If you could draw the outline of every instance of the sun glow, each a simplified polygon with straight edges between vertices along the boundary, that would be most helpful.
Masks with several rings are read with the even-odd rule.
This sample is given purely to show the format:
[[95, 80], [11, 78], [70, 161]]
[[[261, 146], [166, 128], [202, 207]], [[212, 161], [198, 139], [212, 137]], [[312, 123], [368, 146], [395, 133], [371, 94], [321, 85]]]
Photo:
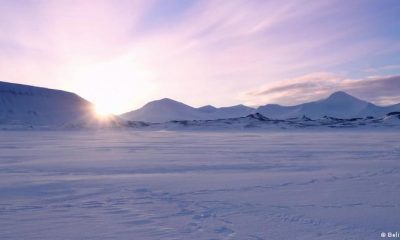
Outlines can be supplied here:
[[108, 108], [104, 106], [97, 105], [94, 107], [94, 111], [97, 117], [103, 119], [101, 118], [106, 118], [112, 115], [113, 113], [112, 114], [112, 109]]
[[[137, 60], [132, 57], [117, 57], [108, 61], [92, 63], [84, 63], [72, 66], [73, 73], [70, 90], [78, 89], [79, 93], [95, 105], [94, 111], [96, 115], [103, 117], [112, 114], [120, 114], [137, 108], [149, 99], [155, 94], [157, 88], [153, 81], [156, 77], [155, 73], [151, 71]], [[135, 102], [141, 103], [135, 107]]]

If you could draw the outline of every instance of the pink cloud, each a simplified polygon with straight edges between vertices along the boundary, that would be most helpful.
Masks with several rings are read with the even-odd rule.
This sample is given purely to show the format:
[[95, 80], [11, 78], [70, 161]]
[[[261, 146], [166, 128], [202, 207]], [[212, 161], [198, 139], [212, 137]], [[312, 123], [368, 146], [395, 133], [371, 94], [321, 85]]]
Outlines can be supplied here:
[[251, 103], [261, 105], [268, 103], [276, 103], [288, 105], [293, 105], [305, 102], [317, 100], [323, 98], [336, 91], [345, 91], [358, 97], [381, 105], [387, 105], [400, 103], [400, 76], [382, 76], [359, 79], [351, 79], [340, 75], [327, 72], [321, 72], [309, 74], [295, 78], [277, 82], [266, 85], [257, 90], [244, 93], [243, 96]]

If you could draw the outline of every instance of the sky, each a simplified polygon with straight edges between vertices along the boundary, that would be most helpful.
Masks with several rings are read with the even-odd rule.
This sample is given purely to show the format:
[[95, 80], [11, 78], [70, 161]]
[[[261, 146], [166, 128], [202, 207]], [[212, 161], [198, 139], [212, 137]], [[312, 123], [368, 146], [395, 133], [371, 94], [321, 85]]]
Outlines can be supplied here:
[[322, 1], [214, 0], [98, 0], [0, 0], [0, 80], [71, 91], [94, 103], [105, 111], [118, 114], [138, 108], [150, 101], [167, 97], [197, 107], [204, 105], [225, 106], [240, 104], [255, 106], [273, 103], [291, 105], [323, 98], [336, 90], [343, 90], [355, 96], [380, 105], [400, 103], [400, 0], [326, 0]]

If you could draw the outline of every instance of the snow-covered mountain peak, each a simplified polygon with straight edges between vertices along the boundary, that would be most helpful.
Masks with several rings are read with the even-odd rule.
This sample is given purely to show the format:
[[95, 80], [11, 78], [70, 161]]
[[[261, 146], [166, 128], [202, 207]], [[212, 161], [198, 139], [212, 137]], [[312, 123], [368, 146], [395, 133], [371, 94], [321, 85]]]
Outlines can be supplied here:
[[207, 105], [197, 108], [199, 110], [203, 112], [205, 112], [209, 113], [213, 112], [217, 110], [217, 108], [211, 105]]
[[329, 99], [342, 98], [340, 99], [347, 98], [354, 99], [356, 98], [351, 95], [343, 91], [337, 91], [333, 93], [327, 98]]
[[371, 103], [359, 99], [343, 91], [338, 91], [324, 99], [312, 102], [305, 103], [293, 106], [283, 106], [275, 104], [269, 104], [260, 107], [256, 110], [268, 117], [278, 119], [286, 119], [296, 117], [300, 117], [303, 115], [313, 119], [317, 119], [326, 116], [337, 118], [349, 118], [373, 116], [378, 117], [383, 117], [386, 113], [400, 110], [400, 105], [384, 106], [377, 106]]
[[197, 108], [195, 108], [171, 99], [166, 98], [154, 101], [148, 103], [141, 108], [121, 115], [125, 120], [142, 121], [157, 123], [165, 122], [175, 120], [208, 120], [246, 116], [255, 110], [251, 108], [243, 105], [238, 105], [230, 107], [223, 107], [219, 108], [209, 105]]
[[168, 107], [183, 106], [181, 105], [188, 106], [182, 103], [169, 98], [162, 98], [164, 99], [155, 100], [148, 103], [143, 106], [148, 107]]
[[329, 103], [359, 103], [368, 104], [368, 102], [361, 100], [343, 91], [338, 91], [333, 93], [327, 98], [320, 101], [323, 101]]

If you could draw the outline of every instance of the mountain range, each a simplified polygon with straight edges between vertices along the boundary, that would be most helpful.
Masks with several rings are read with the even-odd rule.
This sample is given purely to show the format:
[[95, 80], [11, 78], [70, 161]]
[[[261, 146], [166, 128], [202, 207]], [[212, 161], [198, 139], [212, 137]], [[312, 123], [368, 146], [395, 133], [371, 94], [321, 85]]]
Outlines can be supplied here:
[[[305, 116], [311, 119], [319, 119], [326, 116], [343, 119], [373, 117], [381, 117], [391, 112], [400, 112], [400, 104], [388, 106], [378, 106], [354, 97], [344, 92], [336, 92], [324, 99], [292, 106], [283, 106], [275, 104], [269, 104], [255, 108], [239, 105], [218, 108], [210, 105], [196, 108], [174, 100], [166, 98], [147, 103], [142, 108], [116, 116], [110, 116], [105, 122], [122, 125], [130, 125], [134, 122], [163, 123], [161, 122], [197, 120], [201, 121], [210, 120], [239, 118], [258, 113], [270, 119], [282, 119], [299, 118]], [[0, 125], [68, 126], [66, 125], [82, 126], [103, 124], [101, 120], [93, 113], [93, 104], [74, 93], [64, 91], [26, 85], [4, 82], [0, 82]]]
[[313, 119], [317, 119], [326, 116], [338, 118], [347, 118], [366, 117], [370, 116], [377, 117], [381, 117], [390, 112], [396, 111], [400, 111], [400, 104], [388, 106], [378, 106], [368, 102], [359, 99], [341, 91], [332, 94], [325, 99], [301, 104], [293, 106], [283, 106], [274, 104], [270, 104], [259, 107], [256, 111], [270, 118], [284, 119], [302, 116], [306, 116]]
[[141, 121], [157, 123], [175, 120], [208, 120], [239, 117], [245, 116], [254, 112], [254, 109], [243, 105], [238, 105], [230, 107], [224, 107], [218, 108], [209, 105], [198, 108], [195, 108], [180, 102], [167, 98], [154, 101], [148, 103], [141, 108], [121, 115], [122, 118], [133, 121]]
[[165, 122], [175, 120], [211, 120], [231, 118], [246, 116], [253, 113], [260, 113], [265, 116], [274, 119], [285, 119], [306, 116], [312, 119], [316, 119], [328, 116], [338, 118], [349, 118], [373, 116], [374, 117], [380, 117], [390, 112], [400, 111], [400, 104], [388, 106], [378, 106], [354, 97], [344, 92], [340, 91], [332, 94], [325, 99], [292, 106], [284, 106], [276, 104], [269, 104], [255, 108], [248, 107], [243, 105], [239, 105], [228, 107], [217, 108], [209, 105], [199, 108], [195, 108], [179, 102], [167, 98], [150, 102], [145, 105], [141, 108], [121, 115], [122, 118], [133, 121], [141, 121], [157, 123]]

